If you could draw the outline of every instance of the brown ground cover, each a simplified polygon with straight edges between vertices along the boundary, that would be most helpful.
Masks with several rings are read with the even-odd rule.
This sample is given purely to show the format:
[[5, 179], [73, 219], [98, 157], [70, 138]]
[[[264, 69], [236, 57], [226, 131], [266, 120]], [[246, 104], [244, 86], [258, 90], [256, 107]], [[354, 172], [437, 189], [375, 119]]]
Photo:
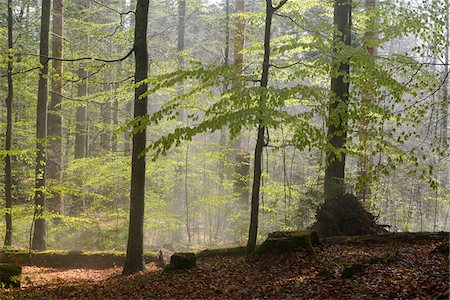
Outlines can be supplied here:
[[[199, 258], [195, 268], [190, 270], [164, 272], [153, 263], [147, 265], [146, 271], [130, 276], [120, 276], [121, 268], [101, 270], [77, 269], [58, 269], [34, 267], [24, 267], [21, 288], [1, 290], [0, 299], [430, 299], [445, 292], [449, 286], [449, 265], [448, 254], [432, 252], [443, 241], [433, 240], [421, 240], [383, 243], [377, 242], [368, 242], [364, 244], [333, 244], [317, 248], [318, 260], [308, 256], [302, 248], [295, 252], [272, 254], [257, 258], [247, 258], [243, 256], [220, 256]], [[348, 279], [342, 279], [341, 274], [344, 268], [356, 263], [363, 263], [373, 261], [366, 265], [363, 271]]]

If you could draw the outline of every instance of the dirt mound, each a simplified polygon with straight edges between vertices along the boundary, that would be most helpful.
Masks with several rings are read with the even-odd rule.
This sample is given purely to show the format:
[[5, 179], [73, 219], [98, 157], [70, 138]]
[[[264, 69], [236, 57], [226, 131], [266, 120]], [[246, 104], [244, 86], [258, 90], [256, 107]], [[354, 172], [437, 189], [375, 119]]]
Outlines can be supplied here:
[[383, 228], [376, 224], [374, 216], [365, 209], [354, 195], [350, 194], [346, 194], [328, 200], [322, 205], [316, 213], [317, 222], [312, 225], [310, 229], [317, 231], [320, 237], [341, 236], [346, 236], [363, 235], [386, 232]]

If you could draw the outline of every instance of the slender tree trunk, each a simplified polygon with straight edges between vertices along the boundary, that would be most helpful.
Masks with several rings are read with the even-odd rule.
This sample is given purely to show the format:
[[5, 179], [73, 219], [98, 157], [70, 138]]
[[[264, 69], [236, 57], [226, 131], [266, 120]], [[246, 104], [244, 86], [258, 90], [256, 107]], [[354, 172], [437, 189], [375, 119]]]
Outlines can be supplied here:
[[[447, 153], [448, 147], [448, 125], [449, 107], [448, 90], [449, 58], [449, 44], [450, 40], [449, 15], [450, 12], [446, 12], [446, 36], [445, 59], [445, 65], [444, 69], [445, 81], [443, 85], [443, 103], [441, 107], [441, 113], [442, 117], [441, 122], [441, 141], [444, 153]], [[445, 193], [447, 192], [448, 186], [449, 171], [448, 168], [448, 157], [443, 157], [443, 171], [441, 183], [442, 188]], [[447, 0], [447, 8], [449, 5], [449, 1]]]
[[[126, 153], [130, 153], [131, 147], [132, 149], [131, 140], [131, 130], [127, 130], [125, 131], [124, 132], [124, 150]], [[125, 110], [127, 118], [132, 116], [133, 114], [133, 101], [128, 101], [125, 106]], [[127, 8], [131, 11], [135, 11], [136, 9], [136, 1], [134, 0], [130, 0], [129, 3], [129, 8]], [[131, 18], [130, 23], [130, 28], [134, 28], [135, 26], [135, 18]], [[134, 63], [135, 59], [133, 53], [130, 57], [130, 61]], [[129, 1], [125, 0], [125, 4]]]
[[[140, 130], [133, 135], [132, 160], [131, 189], [130, 196], [130, 219], [126, 259], [123, 271], [123, 274], [130, 274], [135, 273], [144, 269], [143, 248], [143, 236], [145, 193], [146, 147], [146, 127], [138, 129]], [[135, 63], [135, 82], [140, 82], [148, 77], [148, 60], [147, 37], [148, 18], [149, 0], [138, 0], [135, 14], [136, 18], [134, 48], [136, 62]], [[147, 96], [142, 96], [148, 89], [148, 84], [144, 83], [135, 89], [134, 108], [134, 115], [135, 119], [139, 120], [147, 115]], [[142, 125], [138, 122], [134, 128], [137, 129]]]
[[[241, 150], [242, 146], [242, 140], [239, 135], [231, 144], [233, 149], [234, 173], [234, 189], [240, 196], [241, 202], [244, 208], [248, 208], [249, 187], [246, 179], [248, 175], [243, 176], [239, 173], [247, 166], [242, 165], [246, 160], [247, 151]], [[241, 16], [236, 16], [234, 36], [234, 71], [239, 77], [243, 72], [244, 57], [243, 53], [245, 40], [245, 18]], [[241, 14], [245, 12], [245, 0], [235, 0], [235, 14]], [[234, 87], [238, 88], [242, 86], [242, 82], [239, 80], [233, 83]]]
[[[363, 152], [358, 161], [358, 176], [364, 180], [358, 191], [358, 198], [364, 201], [367, 200], [370, 195], [370, 182], [369, 173], [372, 162], [372, 158], [370, 154], [371, 150], [371, 144], [369, 139], [368, 130], [369, 123], [365, 114], [362, 114], [359, 125], [360, 129], [359, 141]], [[371, 15], [376, 5], [376, 0], [366, 0], [365, 5], [365, 10], [368, 17], [368, 27], [364, 35], [370, 40], [374, 40], [375, 36], [373, 25], [375, 21], [373, 16]], [[366, 106], [373, 102], [373, 96], [369, 91], [362, 95], [362, 105]], [[365, 49], [370, 55], [375, 56], [377, 52], [376, 46], [365, 46]]]
[[[75, 159], [84, 158], [87, 156], [87, 151], [86, 147], [87, 143], [87, 108], [84, 104], [83, 106], [77, 106], [76, 117], [76, 121], [75, 144]], [[78, 97], [83, 97], [87, 96], [88, 92], [88, 88], [87, 84], [88, 76], [86, 71], [81, 66], [78, 71], [78, 76], [80, 81], [78, 84]]]
[[40, 41], [40, 64], [43, 66], [40, 70], [39, 75], [36, 128], [36, 153], [35, 186], [34, 204], [35, 202], [35, 216], [34, 229], [32, 243], [32, 249], [37, 250], [45, 250], [45, 220], [43, 215], [45, 203], [45, 179], [46, 149], [47, 113], [48, 85], [48, 68], [49, 46], [49, 32], [50, 20], [51, 0], [42, 0], [42, 7]]
[[[49, 138], [48, 144], [47, 175], [53, 186], [61, 181], [62, 153], [62, 89], [63, 85], [62, 80], [63, 69], [61, 60], [52, 60], [53, 73], [52, 80], [52, 91], [48, 110], [48, 123], [47, 134]], [[53, 7], [53, 23], [52, 46], [52, 57], [63, 58], [63, 0], [54, 0]], [[62, 214], [63, 212], [62, 194], [53, 188], [51, 191], [52, 196], [48, 198], [48, 205], [49, 210]]]
[[345, 162], [346, 158], [345, 151], [345, 144], [347, 136], [348, 118], [349, 88], [349, 83], [347, 77], [349, 76], [350, 70], [348, 62], [343, 62], [336, 57], [343, 45], [348, 46], [351, 44], [351, 32], [352, 0], [335, 0], [334, 5], [334, 20], [333, 24], [338, 32], [334, 35], [334, 55], [332, 65], [333, 70], [337, 71], [338, 75], [331, 78], [331, 88], [332, 94], [329, 106], [329, 115], [327, 121], [328, 132], [327, 136], [330, 138], [328, 142], [332, 150], [327, 150], [326, 155], [325, 181], [324, 185], [325, 199], [329, 199], [341, 195], [345, 194]]
[[[119, 101], [116, 99], [114, 99], [113, 102], [114, 103], [113, 110], [113, 114], [112, 119], [114, 127], [114, 129], [117, 129], [119, 126]], [[118, 139], [116, 135], [114, 134], [113, 133], [112, 139], [112, 143], [111, 148], [112, 152], [117, 152], [118, 150]]]
[[[264, 137], [266, 129], [262, 121], [262, 115], [259, 120], [256, 145], [254, 155], [254, 167], [253, 182], [251, 200], [251, 217], [249, 229], [249, 236], [247, 246], [247, 253], [251, 253], [255, 250], [257, 238], [258, 226], [259, 201], [262, 167], [262, 154], [264, 146]], [[271, 28], [273, 16], [276, 10], [277, 10], [287, 2], [287, 0], [283, 0], [276, 8], [272, 4], [272, 0], [266, 0], [266, 16], [265, 23], [264, 46], [264, 58], [262, 68], [261, 87], [267, 88], [269, 79], [270, 55]], [[262, 108], [265, 106], [265, 101], [266, 95], [262, 95], [259, 100], [259, 107]]]
[[[103, 124], [102, 132], [100, 138], [101, 153], [105, 154], [111, 151], [112, 134], [111, 130], [112, 112], [111, 106], [112, 102], [111, 101], [107, 101], [107, 102], [103, 104], [102, 103], [100, 107], [102, 119], [102, 126]], [[106, 91], [109, 92], [111, 91], [111, 85], [109, 84], [107, 85], [106, 86]]]
[[[7, 119], [5, 143], [5, 150], [10, 152], [12, 141], [12, 113], [13, 91], [13, 80], [12, 76], [13, 62], [13, 57], [12, 53], [13, 49], [13, 25], [12, 4], [12, 0], [8, 0], [7, 4], [8, 6], [8, 14], [7, 18], [8, 28], [8, 46], [9, 52], [7, 70], [8, 92], [6, 101]], [[7, 153], [5, 157], [5, 199], [6, 211], [5, 215], [6, 231], [5, 235], [4, 246], [11, 246], [12, 236], [12, 181], [11, 155]]]

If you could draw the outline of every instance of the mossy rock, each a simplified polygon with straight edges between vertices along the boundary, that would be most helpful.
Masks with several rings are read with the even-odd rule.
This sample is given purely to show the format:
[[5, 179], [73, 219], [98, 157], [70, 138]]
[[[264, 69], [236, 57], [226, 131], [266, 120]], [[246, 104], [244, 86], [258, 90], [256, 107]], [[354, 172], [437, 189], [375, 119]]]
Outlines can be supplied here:
[[12, 286], [13, 287], [20, 287], [20, 276], [22, 272], [22, 267], [19, 265], [13, 264], [1, 263], [0, 266], [0, 282], [3, 286], [8, 287]]
[[166, 270], [177, 270], [188, 269], [192, 268], [196, 266], [196, 256], [194, 253], [190, 252], [185, 252], [187, 253], [175, 253], [171, 256], [170, 260], [170, 264], [164, 269]]
[[316, 232], [310, 231], [304, 230], [306, 231], [282, 232], [278, 232], [270, 233], [265, 241], [255, 250], [254, 254], [259, 255], [272, 252], [292, 252], [300, 248], [305, 249], [308, 254], [315, 257], [317, 254], [315, 250], [314, 245], [319, 245], [320, 243]]

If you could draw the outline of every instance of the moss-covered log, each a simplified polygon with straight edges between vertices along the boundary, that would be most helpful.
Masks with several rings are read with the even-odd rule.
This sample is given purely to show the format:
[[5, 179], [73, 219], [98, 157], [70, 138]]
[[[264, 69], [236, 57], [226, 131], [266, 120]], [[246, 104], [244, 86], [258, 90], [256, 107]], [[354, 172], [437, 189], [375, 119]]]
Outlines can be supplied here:
[[320, 242], [316, 232], [304, 230], [304, 231], [282, 232], [278, 232], [270, 233], [265, 241], [255, 250], [254, 254], [259, 255], [271, 252], [291, 252], [301, 248], [305, 249], [308, 254], [312, 256], [317, 256], [314, 246], [320, 245]]
[[21, 266], [16, 264], [12, 264], [0, 263], [0, 282], [2, 286], [7, 287], [20, 287], [20, 277], [22, 272], [22, 268]]
[[[95, 269], [104, 269], [118, 266], [123, 266], [125, 259], [125, 253], [112, 251], [95, 251], [91, 252], [59, 250], [37, 251], [29, 252], [25, 250], [7, 250], [3, 251], [0, 251], [0, 262], [5, 263], [9, 263], [21, 265], [32, 265], [46, 267], [84, 268]], [[147, 252], [144, 256], [146, 263], [152, 262], [156, 262], [157, 258], [156, 254], [152, 252]]]

